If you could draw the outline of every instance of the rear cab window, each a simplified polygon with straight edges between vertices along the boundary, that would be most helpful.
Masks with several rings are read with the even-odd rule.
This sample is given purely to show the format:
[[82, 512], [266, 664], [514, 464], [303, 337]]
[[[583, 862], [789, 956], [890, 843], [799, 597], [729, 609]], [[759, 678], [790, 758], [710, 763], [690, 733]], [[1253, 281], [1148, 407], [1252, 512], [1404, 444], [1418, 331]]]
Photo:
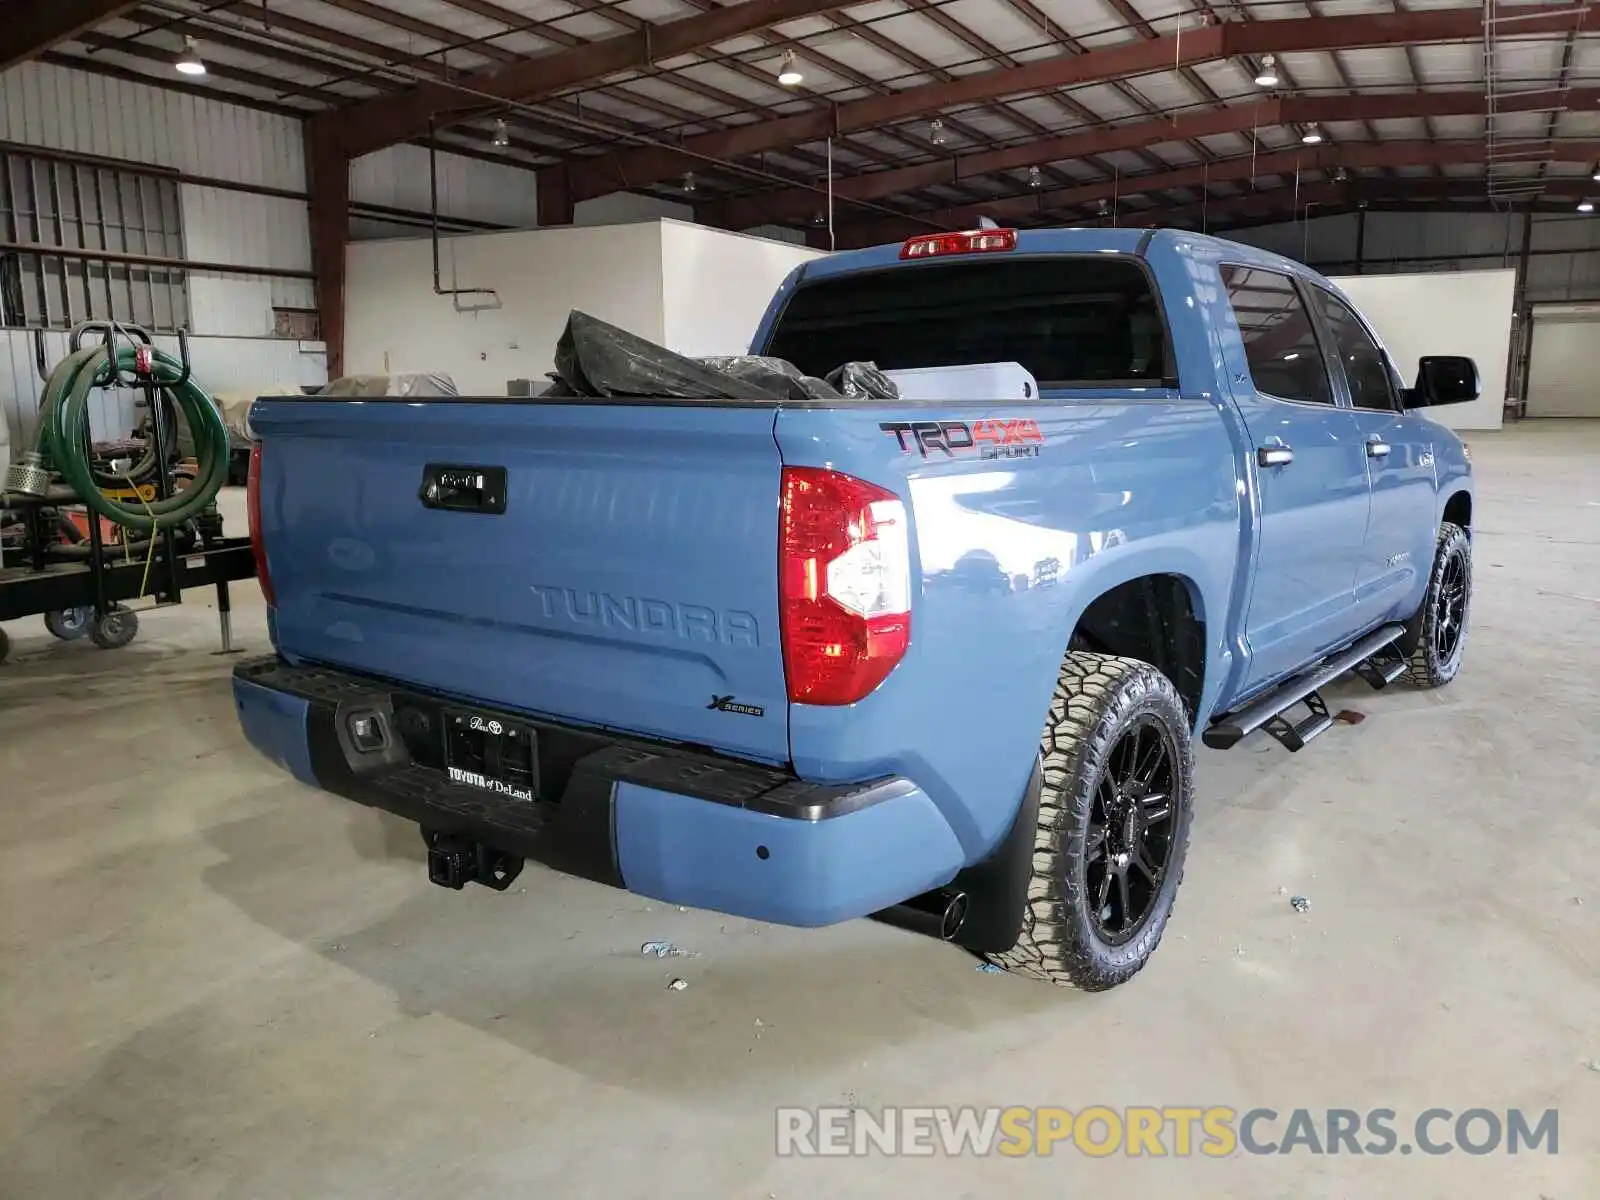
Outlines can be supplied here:
[[884, 371], [1014, 361], [1030, 371], [1042, 391], [1126, 387], [1157, 388], [1177, 386], [1162, 310], [1144, 263], [1128, 255], [1054, 255], [1019, 258], [984, 257], [829, 276], [800, 286], [780, 315], [765, 353], [792, 362], [807, 374], [822, 376], [848, 361], [873, 361]]

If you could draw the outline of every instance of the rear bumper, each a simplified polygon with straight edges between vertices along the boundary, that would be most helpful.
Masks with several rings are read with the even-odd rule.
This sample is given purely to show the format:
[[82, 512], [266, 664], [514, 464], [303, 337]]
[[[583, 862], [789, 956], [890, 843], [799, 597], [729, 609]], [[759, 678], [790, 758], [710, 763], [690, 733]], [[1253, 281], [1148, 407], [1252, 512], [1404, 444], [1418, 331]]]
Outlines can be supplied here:
[[[812, 785], [778, 769], [618, 735], [503, 714], [507, 721], [531, 726], [538, 742], [537, 799], [528, 802], [452, 781], [443, 769], [443, 713], [449, 702], [355, 675], [268, 658], [239, 664], [234, 673], [234, 695], [243, 730], [252, 745], [304, 783], [548, 866], [654, 898], [783, 924], [817, 926], [865, 915], [950, 881], [964, 863], [957, 838], [926, 794], [902, 777], [846, 786]], [[392, 735], [380, 749], [363, 752], [353, 745], [348, 724], [356, 714], [377, 714]]]

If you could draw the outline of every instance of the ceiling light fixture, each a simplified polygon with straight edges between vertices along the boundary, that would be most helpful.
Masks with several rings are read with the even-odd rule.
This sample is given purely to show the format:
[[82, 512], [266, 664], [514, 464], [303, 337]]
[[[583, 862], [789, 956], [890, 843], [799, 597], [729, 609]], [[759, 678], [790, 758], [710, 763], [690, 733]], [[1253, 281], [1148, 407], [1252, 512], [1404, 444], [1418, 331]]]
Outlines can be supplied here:
[[804, 76], [797, 63], [794, 51], [786, 51], [781, 61], [777, 77], [778, 83], [786, 87], [795, 87], [803, 82]]
[[682, 181], [682, 191], [687, 194], [691, 194], [697, 191], [697, 181], [694, 171], [689, 171], [684, 174]]
[[1600, 165], [1597, 165], [1593, 171], [1591, 177], [1596, 182], [1600, 182]]
[[1590, 200], [1584, 199], [1579, 202], [1577, 206], [1577, 211], [1581, 213], [1593, 213], [1595, 209], [1594, 203]]
[[1042, 188], [1044, 184], [1041, 171], [1037, 165], [1029, 167], [1028, 178], [1028, 186], [1032, 189], [1037, 190]]
[[1255, 78], [1255, 83], [1259, 86], [1265, 88], [1276, 88], [1280, 82], [1274, 55], [1268, 54], [1263, 56], [1259, 70]]
[[202, 76], [206, 74], [207, 68], [198, 51], [194, 37], [184, 37], [184, 48], [174, 61], [175, 68], [179, 73], [190, 76]]
[[948, 138], [942, 119], [934, 118], [930, 123], [930, 142], [937, 147], [947, 144]]
[[495, 121], [491, 143], [494, 147], [501, 148], [509, 147], [510, 141], [508, 127], [505, 119], [501, 118]]
[[1311, 124], [1306, 127], [1302, 133], [1301, 138], [1302, 143], [1308, 145], [1316, 145], [1322, 143], [1324, 137], [1316, 124]]

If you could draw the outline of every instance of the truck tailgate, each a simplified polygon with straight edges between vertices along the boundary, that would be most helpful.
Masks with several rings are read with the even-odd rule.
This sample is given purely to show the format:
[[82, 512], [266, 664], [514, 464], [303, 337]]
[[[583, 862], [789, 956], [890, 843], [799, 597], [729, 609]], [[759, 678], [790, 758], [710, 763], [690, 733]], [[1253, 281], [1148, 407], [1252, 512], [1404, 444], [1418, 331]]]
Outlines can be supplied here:
[[[521, 402], [269, 400], [257, 404], [252, 424], [261, 438], [262, 529], [276, 597], [275, 638], [281, 652], [488, 704], [687, 742], [777, 763], [788, 760], [787, 709], [778, 620], [777, 573], [780, 465], [770, 407]], [[494, 510], [503, 470], [503, 512]]]

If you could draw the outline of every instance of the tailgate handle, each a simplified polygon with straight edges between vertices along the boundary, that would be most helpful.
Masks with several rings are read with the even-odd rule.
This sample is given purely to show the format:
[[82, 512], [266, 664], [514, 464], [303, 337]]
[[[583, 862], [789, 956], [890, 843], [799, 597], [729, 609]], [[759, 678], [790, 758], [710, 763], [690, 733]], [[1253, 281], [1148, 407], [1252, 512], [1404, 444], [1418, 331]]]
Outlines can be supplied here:
[[431, 509], [499, 515], [506, 511], [507, 489], [507, 473], [504, 467], [490, 466], [427, 464], [424, 468], [420, 497], [424, 506]]

